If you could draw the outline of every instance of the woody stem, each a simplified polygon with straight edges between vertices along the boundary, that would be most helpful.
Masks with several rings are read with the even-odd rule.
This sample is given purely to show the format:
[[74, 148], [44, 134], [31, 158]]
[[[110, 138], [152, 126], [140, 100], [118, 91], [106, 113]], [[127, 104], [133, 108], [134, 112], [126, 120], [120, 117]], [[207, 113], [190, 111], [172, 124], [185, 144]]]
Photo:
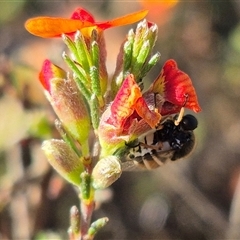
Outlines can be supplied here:
[[92, 214], [94, 209], [95, 203], [93, 200], [88, 201], [90, 202], [84, 201], [82, 201], [81, 204], [81, 224], [80, 229], [81, 227], [81, 233], [80, 240], [88, 240], [88, 230], [90, 226]]

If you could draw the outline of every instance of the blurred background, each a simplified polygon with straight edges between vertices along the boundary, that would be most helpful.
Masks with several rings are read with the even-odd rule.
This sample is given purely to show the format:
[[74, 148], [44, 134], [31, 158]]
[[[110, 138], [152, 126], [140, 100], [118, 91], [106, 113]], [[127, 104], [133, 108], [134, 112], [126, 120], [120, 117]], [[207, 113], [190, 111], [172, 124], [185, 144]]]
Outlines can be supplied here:
[[[0, 1], [0, 147], [0, 239], [67, 239], [67, 229], [69, 225], [69, 210], [71, 206], [79, 204], [76, 191], [51, 169], [40, 148], [43, 140], [58, 136], [53, 126], [55, 117], [43, 94], [42, 88], [38, 82], [38, 73], [44, 59], [49, 58], [59, 65], [64, 67], [61, 54], [65, 47], [60, 39], [40, 39], [29, 34], [24, 28], [24, 23], [28, 18], [41, 15], [69, 17], [76, 7], [82, 6], [91, 12], [98, 21], [113, 18], [145, 8], [149, 9], [148, 20], [157, 23], [159, 27], [159, 35], [155, 50], [160, 52], [162, 57], [159, 63], [146, 77], [150, 84], [158, 74], [165, 60], [172, 58], [176, 60], [180, 68], [189, 74], [195, 86], [202, 110], [197, 116], [200, 125], [195, 132], [197, 143], [195, 150], [186, 160], [170, 163], [156, 170], [147, 172], [127, 172], [108, 189], [97, 193], [97, 209], [94, 213], [94, 219], [106, 216], [111, 220], [99, 233], [95, 239], [170, 239], [240, 239], [240, 79], [240, 1], [151, 1], [145, 0], [137, 1], [90, 1], [65, 0], [37, 1], [17, 0], [19, 1]], [[106, 37], [108, 56], [107, 68], [110, 75], [114, 72], [116, 59], [119, 48], [130, 27], [128, 26], [107, 30]]]

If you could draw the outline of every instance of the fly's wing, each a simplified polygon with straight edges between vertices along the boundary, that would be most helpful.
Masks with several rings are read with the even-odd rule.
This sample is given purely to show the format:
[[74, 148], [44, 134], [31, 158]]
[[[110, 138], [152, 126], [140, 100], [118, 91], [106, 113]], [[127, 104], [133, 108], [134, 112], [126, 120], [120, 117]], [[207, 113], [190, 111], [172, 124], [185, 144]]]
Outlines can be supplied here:
[[147, 169], [140, 166], [138, 166], [138, 164], [133, 160], [131, 161], [130, 159], [129, 161], [121, 162], [122, 170], [123, 171], [142, 171]]
[[168, 161], [172, 161], [171, 160], [174, 154], [174, 150], [172, 149], [171, 148], [167, 142], [163, 142], [162, 144], [163, 146], [162, 150], [154, 151], [150, 152], [150, 151], [141, 156], [139, 156], [139, 155], [134, 158], [129, 158], [127, 155], [126, 157], [121, 159], [122, 170], [125, 171], [135, 171], [148, 170], [152, 170], [162, 166], [163, 165]]

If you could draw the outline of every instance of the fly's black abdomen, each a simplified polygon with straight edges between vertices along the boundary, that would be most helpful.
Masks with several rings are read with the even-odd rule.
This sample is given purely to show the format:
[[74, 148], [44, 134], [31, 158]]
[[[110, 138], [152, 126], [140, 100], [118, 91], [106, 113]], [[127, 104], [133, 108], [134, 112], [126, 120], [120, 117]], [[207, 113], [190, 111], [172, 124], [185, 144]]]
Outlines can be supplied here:
[[183, 142], [180, 146], [181, 147], [177, 146], [179, 147], [175, 149], [173, 156], [171, 160], [175, 161], [175, 160], [185, 157], [191, 153], [195, 145], [195, 137], [193, 133], [194, 132], [189, 133], [188, 138], [184, 140], [187, 140]]

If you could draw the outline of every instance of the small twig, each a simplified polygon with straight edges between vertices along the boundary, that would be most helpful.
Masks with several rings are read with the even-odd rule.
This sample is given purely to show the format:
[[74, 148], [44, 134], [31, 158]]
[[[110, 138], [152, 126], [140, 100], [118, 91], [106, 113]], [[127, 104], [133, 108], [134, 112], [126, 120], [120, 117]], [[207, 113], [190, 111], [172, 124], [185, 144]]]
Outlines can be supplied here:
[[81, 203], [81, 235], [80, 240], [88, 240], [88, 230], [90, 226], [91, 222], [91, 219], [95, 204], [94, 201], [88, 202], [90, 203], [85, 203], [83, 200]]

